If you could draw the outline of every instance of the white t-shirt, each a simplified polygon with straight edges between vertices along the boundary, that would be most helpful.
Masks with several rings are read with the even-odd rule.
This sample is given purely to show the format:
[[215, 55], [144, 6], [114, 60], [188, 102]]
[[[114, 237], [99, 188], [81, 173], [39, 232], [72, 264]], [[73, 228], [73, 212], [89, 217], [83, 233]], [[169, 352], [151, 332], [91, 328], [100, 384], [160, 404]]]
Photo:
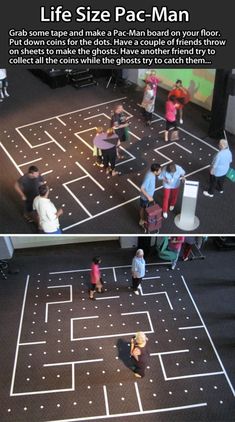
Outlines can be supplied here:
[[54, 232], [59, 228], [59, 220], [57, 216], [56, 215], [57, 210], [53, 203], [50, 200], [50, 199], [39, 196], [36, 196], [33, 202], [33, 209], [37, 211], [39, 218], [39, 222], [42, 229], [45, 233], [49, 233]]
[[7, 69], [0, 69], [0, 80], [1, 80], [5, 79], [7, 75], [6, 70]]

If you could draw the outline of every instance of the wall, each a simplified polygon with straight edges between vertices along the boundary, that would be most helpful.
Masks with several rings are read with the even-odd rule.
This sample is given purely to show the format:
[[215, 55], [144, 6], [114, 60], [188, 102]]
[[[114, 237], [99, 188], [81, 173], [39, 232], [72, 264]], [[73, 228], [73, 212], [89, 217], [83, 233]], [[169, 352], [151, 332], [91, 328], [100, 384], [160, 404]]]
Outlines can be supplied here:
[[[215, 69], [155, 69], [157, 75], [161, 81], [159, 84], [159, 86], [169, 91], [175, 83], [177, 79], [181, 79], [183, 81], [183, 85], [188, 89], [191, 98], [191, 102], [199, 105], [205, 109], [211, 110], [213, 94], [215, 75]], [[145, 78], [146, 72], [150, 72], [150, 69], [123, 69], [123, 77], [135, 83], [139, 86], [143, 88], [145, 85], [143, 81]]]
[[[225, 126], [227, 130], [233, 134], [235, 134], [235, 96], [231, 96], [230, 94], [229, 98], [227, 111], [226, 122]], [[231, 72], [235, 74], [235, 69]]]
[[120, 238], [117, 236], [84, 236], [86, 237], [80, 236], [69, 236], [65, 235], [61, 236], [47, 236], [40, 235], [42, 236], [12, 236], [11, 238], [13, 245], [15, 249], [28, 248], [48, 246], [65, 244], [82, 243], [101, 241], [113, 240], [117, 240]]

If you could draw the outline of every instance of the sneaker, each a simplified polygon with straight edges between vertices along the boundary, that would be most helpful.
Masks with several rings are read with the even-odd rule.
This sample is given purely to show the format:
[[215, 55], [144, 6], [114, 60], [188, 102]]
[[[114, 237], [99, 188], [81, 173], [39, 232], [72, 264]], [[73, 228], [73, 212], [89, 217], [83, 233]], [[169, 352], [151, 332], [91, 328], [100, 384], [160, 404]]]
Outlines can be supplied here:
[[113, 170], [112, 172], [112, 176], [115, 176], [119, 174], [117, 171]]
[[185, 262], [189, 260], [189, 257], [184, 257], [186, 258], [183, 258], [184, 263]]
[[171, 211], [175, 210], [174, 209], [174, 206], [170, 206], [169, 209]]
[[163, 216], [166, 220], [168, 216], [167, 212], [163, 212]]
[[183, 124], [183, 119], [181, 119], [179, 120], [180, 124]]
[[34, 221], [30, 216], [26, 215], [24, 215], [24, 219], [29, 223], [33, 223]]
[[106, 174], [109, 175], [110, 173], [110, 171], [108, 167], [106, 170]]
[[171, 265], [171, 269], [174, 270], [176, 266], [176, 263], [174, 263]]
[[222, 190], [220, 190], [219, 193], [222, 194], [225, 192]]
[[143, 227], [145, 222], [144, 220], [140, 219], [139, 222], [139, 226]]
[[136, 291], [135, 289], [134, 294], [139, 295], [139, 291], [137, 289]]
[[140, 378], [142, 378], [141, 375], [140, 375], [137, 373], [135, 373], [135, 377]]
[[209, 194], [209, 192], [207, 191], [203, 191], [203, 195], [209, 197], [214, 197], [214, 195], [213, 194]]

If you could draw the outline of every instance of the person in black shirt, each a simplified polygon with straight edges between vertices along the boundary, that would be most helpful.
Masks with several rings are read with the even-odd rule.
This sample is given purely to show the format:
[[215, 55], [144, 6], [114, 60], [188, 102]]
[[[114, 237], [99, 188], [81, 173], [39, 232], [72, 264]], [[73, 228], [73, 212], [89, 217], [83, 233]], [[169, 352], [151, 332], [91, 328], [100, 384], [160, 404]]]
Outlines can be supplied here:
[[144, 332], [138, 332], [131, 340], [131, 344], [130, 353], [133, 363], [133, 364], [132, 368], [137, 378], [143, 378], [145, 375], [145, 369], [146, 369], [149, 357], [149, 353], [147, 347], [147, 343], [148, 339], [145, 334]]
[[39, 195], [39, 187], [44, 183], [44, 179], [40, 174], [38, 168], [35, 166], [30, 166], [27, 173], [20, 177], [15, 184], [15, 189], [20, 196], [24, 204], [24, 215], [25, 219], [29, 222], [38, 222], [34, 211], [33, 210], [33, 201], [35, 197]]
[[[128, 120], [133, 117], [131, 116], [127, 116], [125, 113], [121, 104], [118, 104], [115, 108], [113, 113], [111, 117], [111, 127], [113, 127], [118, 137], [120, 142], [124, 142], [128, 140], [129, 133], [128, 132], [129, 123]], [[117, 158], [125, 158], [120, 155], [119, 148], [117, 148]]]

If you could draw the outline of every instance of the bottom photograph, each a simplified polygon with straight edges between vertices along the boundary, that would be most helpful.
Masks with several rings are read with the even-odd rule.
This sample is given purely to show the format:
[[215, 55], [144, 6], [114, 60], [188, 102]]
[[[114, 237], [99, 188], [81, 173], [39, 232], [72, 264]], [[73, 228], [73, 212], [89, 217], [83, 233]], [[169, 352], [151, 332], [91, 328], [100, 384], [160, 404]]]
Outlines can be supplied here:
[[231, 422], [235, 420], [235, 397], [234, 340], [235, 327], [234, 298], [234, 263], [235, 237], [123, 236], [65, 236], [0, 236], [0, 308], [1, 332], [0, 353], [1, 369], [0, 392], [0, 420], [4, 422], [42, 422], [97, 421], [101, 420], [127, 422], [191, 422], [222, 421]]

